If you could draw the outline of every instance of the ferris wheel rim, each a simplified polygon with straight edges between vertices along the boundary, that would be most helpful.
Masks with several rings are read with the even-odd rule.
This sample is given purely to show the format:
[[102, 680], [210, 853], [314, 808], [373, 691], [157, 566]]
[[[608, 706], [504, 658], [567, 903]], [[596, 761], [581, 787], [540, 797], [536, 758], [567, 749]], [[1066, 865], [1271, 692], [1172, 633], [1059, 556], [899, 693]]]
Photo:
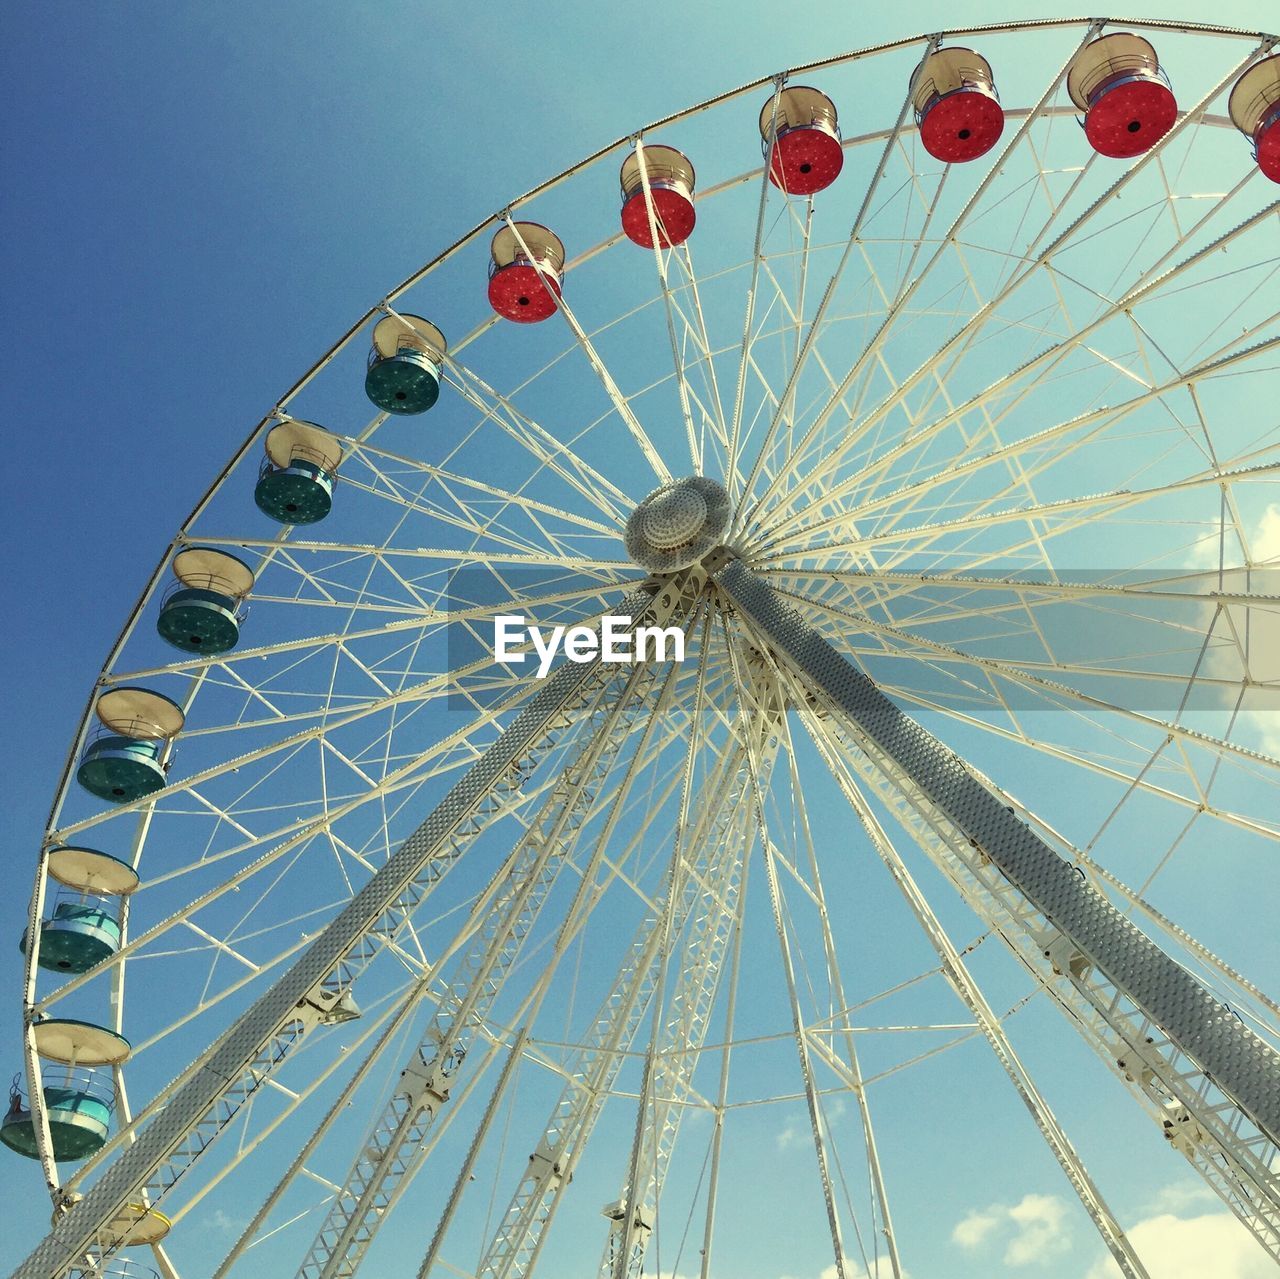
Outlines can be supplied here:
[[[369, 307], [297, 380], [256, 423], [184, 519], [177, 535], [168, 545], [126, 619], [126, 624], [105, 658], [99, 677], [105, 676], [134, 623], [154, 593], [174, 552], [189, 544], [183, 534], [269, 426], [290, 417], [283, 410], [325, 365], [351, 342], [377, 314], [388, 314], [389, 305], [510, 213], [579, 172], [628, 147], [643, 135], [774, 83], [777, 75], [765, 75], [651, 122], [603, 146], [512, 200], [501, 210], [488, 216], [389, 290], [382, 300]], [[945, 30], [945, 36], [960, 37], [1027, 31], [1122, 26], [1145, 30], [1217, 36], [1232, 39], [1257, 39], [1267, 47], [1280, 44], [1280, 35], [1220, 24], [1146, 18], [1076, 16], [982, 24]], [[939, 37], [921, 33], [801, 64], [781, 74], [803, 74], [930, 42]], [[764, 167], [756, 167], [694, 193], [695, 202], [761, 176]], [[565, 271], [623, 240], [621, 230], [565, 261]], [[78, 735], [68, 752], [54, 801], [62, 793], [83, 738]], [[883, 140], [896, 130], [884, 129], [844, 139], [843, 147]], [[1197, 124], [1226, 129], [1235, 127], [1229, 116], [1202, 116]], [[454, 347], [462, 350], [473, 338], [497, 322], [491, 315]], [[93, 696], [85, 704], [80, 731], [92, 720]], [[1009, 108], [1006, 114], [1012, 118], [1031, 113], [1029, 109]], [[902, 123], [899, 130], [914, 133], [915, 126]], [[1071, 116], [1074, 111], [1061, 107], [1057, 113]], [[52, 813], [46, 829], [53, 831]]]
[[[487, 219], [388, 294], [384, 302], [370, 309], [298, 382], [252, 432], [182, 526], [182, 531], [166, 551], [148, 585], [144, 590], [103, 670], [108, 671], [127, 640], [130, 629], [153, 596], [174, 549], [187, 545], [184, 532], [199, 517], [213, 495], [236, 468], [268, 425], [282, 419], [284, 409], [308, 381], [380, 313], [390, 313], [391, 303], [454, 254], [503, 218], [503, 213]], [[525, 194], [503, 211], [508, 214], [559, 182], [600, 161], [630, 142], [631, 138], [618, 140]], [[999, 24], [953, 33], [960, 36], [1017, 30], [1087, 25], [1087, 20], [1067, 19], [1053, 21]], [[651, 130], [769, 84], [767, 78], [716, 97], [646, 127]], [[1166, 29], [1247, 38], [1253, 33], [1224, 28], [1162, 22], [1125, 23], [1140, 29]], [[887, 50], [910, 47], [926, 37], [913, 37], [887, 45], [863, 50], [796, 69], [801, 72], [854, 60]], [[725, 186], [747, 182], [764, 174], [763, 166], [698, 194], [700, 199], [709, 197]], [[84, 725], [69, 754], [59, 795], [67, 788], [74, 762], [85, 736]], [[847, 140], [845, 146], [884, 139], [885, 132]], [[612, 237], [585, 251], [584, 257], [608, 248], [618, 237]], [[1218, 126], [1228, 123], [1223, 119], [1209, 119], [1197, 123]], [[86, 709], [85, 724], [89, 722], [92, 704]], [[1009, 111], [1010, 116], [1016, 118], [1017, 111]], [[61, 832], [51, 831], [51, 838]]]

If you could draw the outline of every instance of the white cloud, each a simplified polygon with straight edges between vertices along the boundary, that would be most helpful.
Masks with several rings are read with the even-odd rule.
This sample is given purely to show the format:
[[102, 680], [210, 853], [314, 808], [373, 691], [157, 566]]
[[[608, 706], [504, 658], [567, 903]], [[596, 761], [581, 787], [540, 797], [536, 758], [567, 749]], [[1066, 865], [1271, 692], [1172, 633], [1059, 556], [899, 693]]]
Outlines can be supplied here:
[[775, 1137], [777, 1149], [784, 1150], [797, 1146], [810, 1137], [810, 1131], [807, 1125], [803, 1128], [794, 1121], [789, 1121], [786, 1125]]
[[1251, 549], [1255, 562], [1280, 561], [1280, 504], [1271, 503], [1266, 508], [1255, 532]]
[[958, 1223], [952, 1231], [952, 1241], [965, 1248], [976, 1248], [995, 1230], [1000, 1226], [1005, 1217], [1007, 1210], [1001, 1206], [996, 1206], [990, 1209], [972, 1212]]
[[[845, 1279], [893, 1279], [893, 1272], [891, 1264], [887, 1259], [873, 1260], [869, 1270], [851, 1258], [845, 1256], [844, 1263]], [[819, 1279], [837, 1279], [837, 1269], [834, 1263], [821, 1272]], [[905, 1268], [902, 1272], [903, 1279], [911, 1279]]]
[[1016, 1234], [1009, 1240], [1004, 1256], [1006, 1264], [1016, 1266], [1037, 1264], [1070, 1249], [1070, 1241], [1065, 1230], [1066, 1204], [1054, 1196], [1028, 1195], [1009, 1211], [1009, 1217], [1016, 1228]]
[[[1224, 617], [1215, 623], [1215, 642], [1206, 654], [1202, 672], [1205, 676], [1237, 681], [1243, 676], [1242, 661], [1231, 636], [1248, 637], [1249, 676], [1257, 683], [1280, 680], [1280, 610], [1260, 605], [1246, 609], [1235, 604], [1228, 609], [1234, 633]], [[1248, 578], [1242, 567], [1228, 568], [1221, 585], [1226, 592], [1251, 590], [1263, 594], [1275, 594], [1274, 580], [1280, 571], [1280, 504], [1270, 503], [1248, 535], [1248, 553], [1253, 564], [1264, 569]], [[1233, 738], [1275, 756], [1280, 756], [1280, 717], [1277, 713], [1273, 690], [1253, 689], [1248, 692], [1235, 719]], [[1205, 552], [1192, 567], [1216, 569], [1218, 561], [1217, 539], [1203, 545]], [[1225, 711], [1236, 704], [1236, 689], [1223, 688], [1220, 707]], [[1233, 541], [1228, 554], [1239, 556], [1239, 549]], [[1205, 584], [1209, 589], [1218, 586], [1217, 580]], [[1208, 609], [1205, 615], [1206, 625], [1213, 614]]]
[[[812, 1131], [806, 1114], [803, 1118], [788, 1120], [785, 1126], [775, 1137], [775, 1142], [778, 1149], [783, 1150], [812, 1143]], [[840, 1120], [846, 1115], [848, 1108], [846, 1100], [838, 1096], [824, 1100], [822, 1110], [823, 1118], [828, 1126]]]
[[[1225, 1211], [1184, 1219], [1167, 1212], [1141, 1221], [1126, 1233], [1153, 1279], [1273, 1279], [1275, 1274], [1273, 1262], [1243, 1226]], [[1115, 1262], [1108, 1256], [1089, 1270], [1085, 1279], [1116, 1279], [1121, 1273]]]
[[964, 1249], [977, 1250], [998, 1241], [1004, 1244], [1003, 1259], [1006, 1266], [1017, 1267], [1042, 1264], [1069, 1250], [1071, 1243], [1066, 1226], [1067, 1205], [1055, 1196], [1028, 1194], [1015, 1205], [994, 1204], [985, 1209], [972, 1211], [953, 1228], [951, 1239]]
[[1147, 1205], [1147, 1213], [1152, 1217], [1167, 1214], [1181, 1215], [1190, 1208], [1207, 1203], [1219, 1204], [1220, 1200], [1211, 1188], [1202, 1181], [1192, 1181], [1188, 1180], [1171, 1184], [1159, 1191]]
[[[1255, 681], [1280, 680], [1280, 612], [1259, 606], [1250, 610], [1250, 672]], [[1251, 551], [1255, 563], [1280, 565], [1280, 503], [1268, 505], [1254, 532]], [[1273, 754], [1280, 755], [1280, 723], [1273, 707], [1266, 712], [1255, 712], [1253, 716], [1263, 748]], [[1277, 569], [1270, 568], [1267, 575], [1274, 579]], [[1260, 588], [1265, 592], [1275, 590], [1271, 585]]]
[[[844, 1259], [845, 1279], [893, 1279], [893, 1272], [891, 1264], [887, 1259], [880, 1259], [872, 1262], [869, 1270], [860, 1263], [847, 1256]], [[838, 1279], [837, 1268], [834, 1263], [820, 1271], [819, 1279]], [[910, 1279], [910, 1273], [905, 1268], [901, 1272], [903, 1279]], [[794, 1276], [784, 1275], [780, 1279], [794, 1279]]]

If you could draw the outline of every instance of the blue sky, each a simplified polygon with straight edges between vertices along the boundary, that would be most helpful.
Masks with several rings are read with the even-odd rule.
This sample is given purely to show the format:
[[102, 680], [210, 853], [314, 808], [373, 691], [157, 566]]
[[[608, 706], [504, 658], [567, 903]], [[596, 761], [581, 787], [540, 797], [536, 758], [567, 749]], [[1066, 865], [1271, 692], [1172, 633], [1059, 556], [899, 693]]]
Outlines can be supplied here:
[[[638, 9], [573, 2], [554, 6], [508, 5], [470, 12], [415, 3], [27, 6], [6, 15], [0, 70], [9, 91], [0, 122], [0, 243], [4, 245], [3, 400], [11, 447], [0, 481], [10, 567], [10, 679], [3, 695], [14, 755], [3, 775], [11, 891], [5, 895], [0, 936], [19, 937], [30, 868], [69, 741], [102, 660], [167, 541], [249, 428], [307, 365], [393, 284], [519, 192], [638, 125], [744, 81], [836, 52], [955, 23], [1060, 15], [1053, 6], [1023, 2], [865, 6], [819, 2], [786, 20], [777, 5], [653, 3]], [[938, 1212], [956, 1227], [952, 1274], [1039, 1273], [1069, 1279], [1093, 1276], [1099, 1249], [1058, 1203], [1064, 1193], [1055, 1169], [1043, 1158], [1025, 1179], [1018, 1167], [992, 1192], [958, 1191]], [[1247, 1251], [1230, 1263], [1232, 1232], [1172, 1164], [1166, 1186], [1117, 1200], [1127, 1220], [1147, 1223], [1153, 1256], [1211, 1247], [1222, 1279], [1258, 1274]], [[31, 1212], [8, 1235], [7, 1257], [24, 1254], [45, 1214], [35, 1166], [0, 1158], [0, 1185]], [[1274, 20], [1262, 0], [1186, 3], [1183, 17], [1250, 27]], [[0, 978], [15, 1069], [20, 965], [14, 948]], [[816, 1257], [788, 1279], [823, 1279]], [[789, 1148], [785, 1123], [769, 1136], [781, 1159]]]

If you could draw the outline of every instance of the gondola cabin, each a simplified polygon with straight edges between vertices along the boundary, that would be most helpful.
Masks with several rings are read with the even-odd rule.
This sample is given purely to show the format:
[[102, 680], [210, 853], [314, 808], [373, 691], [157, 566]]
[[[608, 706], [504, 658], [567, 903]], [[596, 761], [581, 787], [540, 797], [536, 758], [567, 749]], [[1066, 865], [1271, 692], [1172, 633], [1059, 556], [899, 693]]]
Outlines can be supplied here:
[[1269, 180], [1280, 183], [1280, 53], [1261, 60], [1246, 70], [1236, 83], [1230, 96], [1228, 110], [1233, 123], [1252, 141], [1257, 166]]
[[165, 785], [166, 773], [163, 758], [167, 747], [183, 728], [185, 716], [179, 705], [161, 694], [141, 687], [119, 686], [101, 693], [94, 708], [101, 726], [84, 751], [76, 775], [81, 785], [100, 798], [119, 803], [133, 801], [159, 790]]
[[431, 408], [438, 400], [441, 367], [448, 348], [445, 337], [437, 327], [421, 317], [395, 314], [382, 317], [374, 327], [365, 383], [366, 394], [374, 405], [385, 412], [401, 415], [419, 414]]
[[[37, 964], [46, 970], [73, 974], [85, 972], [119, 950], [122, 936], [122, 900], [136, 889], [140, 878], [130, 865], [111, 855], [88, 848], [61, 846], [49, 850], [46, 862], [47, 877], [56, 885], [51, 909], [40, 924]], [[27, 938], [25, 931], [19, 945], [25, 954]]]
[[[128, 1039], [108, 1028], [70, 1019], [48, 1019], [32, 1026], [36, 1050], [42, 1059], [63, 1068], [47, 1072], [42, 1089], [54, 1160], [61, 1162], [84, 1159], [106, 1145], [115, 1098], [112, 1068], [126, 1061], [131, 1051]], [[34, 1119], [18, 1076], [11, 1086], [8, 1110], [0, 1124], [0, 1141], [17, 1152], [31, 1158], [39, 1158]]]
[[546, 227], [530, 222], [518, 222], [502, 226], [492, 240], [488, 295], [490, 305], [499, 316], [518, 323], [532, 323], [546, 319], [557, 311], [562, 290], [565, 250], [559, 238]]
[[786, 87], [765, 102], [758, 119], [763, 149], [767, 157], [772, 149], [769, 172], [770, 181], [788, 194], [808, 196], [825, 189], [835, 181], [844, 165], [836, 108], [826, 95], [811, 86]]
[[1130, 158], [1146, 152], [1172, 128], [1177, 116], [1177, 103], [1154, 49], [1148, 41], [1132, 33], [1120, 32], [1099, 37], [1077, 53], [1068, 72], [1067, 89], [1072, 102], [1083, 113], [1086, 138], [1097, 153], [1110, 158]]
[[[653, 249], [655, 226], [658, 246], [664, 249], [683, 243], [693, 231], [696, 219], [693, 197], [695, 175], [693, 166], [680, 151], [661, 145], [642, 145], [624, 160], [620, 175], [622, 195], [621, 225], [628, 238], [640, 247]], [[644, 193], [647, 184], [649, 199]]]
[[220, 654], [231, 650], [238, 641], [243, 614], [243, 605], [254, 584], [254, 572], [243, 561], [227, 552], [207, 547], [185, 547], [175, 555], [172, 567], [176, 580], [163, 597], [157, 623], [158, 632], [168, 642], [186, 652]]
[[307, 525], [323, 519], [331, 510], [333, 488], [338, 467], [343, 455], [342, 445], [331, 433], [314, 424], [290, 419], [276, 424], [266, 435], [265, 454], [254, 494], [256, 505], [273, 520], [286, 525]]
[[969, 48], [946, 48], [934, 52], [924, 59], [913, 76], [911, 87], [912, 100], [921, 142], [930, 156], [946, 163], [961, 163], [977, 159], [991, 150], [1003, 132], [1004, 114], [999, 102], [989, 64], [985, 58]]
[[[169, 1234], [172, 1224], [167, 1216], [154, 1207], [139, 1203], [130, 1203], [121, 1208], [103, 1229], [104, 1237], [118, 1242], [121, 1247], [147, 1247], [161, 1242]], [[59, 1218], [55, 1213], [52, 1224], [57, 1225]], [[135, 1271], [123, 1272], [132, 1279]], [[108, 1269], [102, 1273], [109, 1275], [114, 1273]], [[146, 1275], [145, 1267], [140, 1273]]]
[[[141, 1248], [161, 1243], [171, 1231], [172, 1221], [157, 1208], [140, 1202], [126, 1203], [101, 1227], [99, 1238], [118, 1248]], [[155, 1271], [131, 1259], [115, 1256], [105, 1260], [94, 1274], [119, 1279], [160, 1279]], [[64, 1190], [51, 1216], [51, 1225], [56, 1228], [70, 1209], [83, 1198], [82, 1192]]]

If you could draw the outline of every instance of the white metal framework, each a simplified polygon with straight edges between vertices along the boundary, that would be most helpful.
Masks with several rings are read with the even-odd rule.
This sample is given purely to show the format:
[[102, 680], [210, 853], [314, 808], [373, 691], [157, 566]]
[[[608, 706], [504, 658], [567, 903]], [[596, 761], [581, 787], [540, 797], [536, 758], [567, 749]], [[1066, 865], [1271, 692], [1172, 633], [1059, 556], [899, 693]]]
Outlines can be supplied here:
[[[1244, 974], [1275, 963], [1275, 859], [1280, 847], [1280, 305], [1280, 202], [1224, 113], [1232, 85], [1276, 38], [1203, 26], [1061, 20], [916, 37], [756, 81], [616, 142], [511, 204], [385, 297], [277, 403], [196, 507], [129, 617], [96, 689], [147, 687], [183, 710], [160, 791], [108, 805], [75, 784], [94, 714], [86, 711], [53, 806], [29, 913], [28, 938], [49, 918], [49, 850], [92, 847], [137, 867], [139, 886], [120, 899], [121, 945], [85, 973], [54, 975], [28, 954], [24, 1096], [56, 1223], [14, 1276], [111, 1273], [143, 1208], [164, 1210], [174, 1230], [149, 1244], [164, 1275], [294, 1273], [309, 1279], [387, 1272], [517, 1279], [544, 1264], [612, 1276], [834, 1272], [840, 1279], [939, 1272], [951, 1227], [934, 1205], [1057, 1191], [1128, 1277], [1147, 1274], [1113, 1203], [1118, 1168], [1147, 1194], [1192, 1171], [1280, 1261], [1280, 1004]], [[1151, 150], [1123, 163], [1090, 152], [1065, 88], [1073, 56], [1101, 33], [1124, 29], [1151, 39], [1179, 97], [1178, 121]], [[35, 1025], [50, 1016], [97, 1022], [128, 1038], [110, 1139], [82, 1163], [56, 1163]], [[920, 146], [909, 86], [923, 57], [963, 40], [991, 63], [1006, 115], [1000, 143], [973, 163], [943, 165]], [[235, 555], [253, 585], [231, 649], [178, 655], [153, 629], [174, 556], [197, 546]], [[625, 664], [493, 660], [493, 617], [595, 627], [604, 613], [680, 629], [686, 661]], [[360, 388], [373, 324], [421, 315], [452, 335], [429, 414], [370, 416]], [[789, 83], [815, 86], [840, 110], [844, 170], [826, 191], [790, 197], [768, 180], [778, 130], [757, 130]], [[500, 322], [483, 305], [490, 238], [548, 226], [570, 250], [556, 313], [537, 326]], [[615, 177], [622, 158], [675, 147], [697, 166], [696, 230], [668, 249], [648, 187], [651, 250], [621, 234]], [[323, 520], [282, 527], [253, 507], [264, 436], [285, 421], [287, 438], [317, 441], [336, 478]]]

